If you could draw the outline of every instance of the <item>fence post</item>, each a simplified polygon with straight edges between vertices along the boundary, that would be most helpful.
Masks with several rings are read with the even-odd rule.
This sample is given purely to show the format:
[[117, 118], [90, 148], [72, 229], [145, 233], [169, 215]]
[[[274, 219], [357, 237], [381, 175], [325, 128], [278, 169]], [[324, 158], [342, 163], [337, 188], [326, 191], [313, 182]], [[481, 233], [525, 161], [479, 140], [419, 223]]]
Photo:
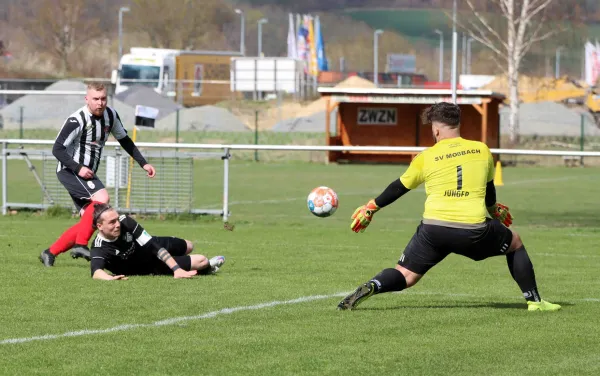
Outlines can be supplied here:
[[[580, 129], [580, 151], [584, 151], [585, 128], [585, 116], [582, 112], [581, 116]], [[580, 159], [580, 166], [583, 166], [583, 156], [581, 156]]]
[[115, 176], [114, 180], [115, 184], [115, 190], [114, 199], [112, 205], [116, 208], [120, 208], [120, 194], [119, 196], [120, 191], [121, 175], [122, 174], [121, 167], [121, 154], [120, 147], [116, 146], [115, 149], [115, 154], [114, 158], [115, 162]]
[[8, 144], [5, 142], [3, 142], [2, 147], [2, 214], [5, 215], [7, 214], [7, 160]]
[[[255, 145], [258, 145], [258, 115], [259, 111], [257, 110], [255, 110], [255, 130], [254, 139]], [[255, 149], [254, 158], [255, 162], [258, 162], [259, 160], [258, 155], [258, 151], [259, 150]]]
[[[180, 110], [179, 107], [176, 111], [176, 143], [179, 143], [179, 137], [180, 119]], [[175, 150], [178, 151], [178, 149]]]
[[23, 139], [23, 120], [24, 114], [23, 116], [24, 110], [23, 106], [20, 106], [19, 108], [20, 112], [19, 125], [19, 131], [20, 139]]
[[229, 214], [229, 182], [229, 160], [231, 156], [229, 152], [229, 148], [225, 147], [222, 159], [224, 163], [223, 182], [223, 222], [226, 223], [228, 222]]

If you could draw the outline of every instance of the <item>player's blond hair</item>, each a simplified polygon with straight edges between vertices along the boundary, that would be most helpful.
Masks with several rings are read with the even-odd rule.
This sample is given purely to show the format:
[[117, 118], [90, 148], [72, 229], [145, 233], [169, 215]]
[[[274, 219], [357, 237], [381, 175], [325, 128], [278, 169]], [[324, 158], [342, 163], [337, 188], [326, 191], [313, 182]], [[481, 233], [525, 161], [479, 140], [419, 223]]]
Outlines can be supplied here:
[[99, 82], [89, 82], [87, 85], [87, 89], [90, 90], [101, 91], [105, 91], [106, 89], [106, 87], [103, 83]]

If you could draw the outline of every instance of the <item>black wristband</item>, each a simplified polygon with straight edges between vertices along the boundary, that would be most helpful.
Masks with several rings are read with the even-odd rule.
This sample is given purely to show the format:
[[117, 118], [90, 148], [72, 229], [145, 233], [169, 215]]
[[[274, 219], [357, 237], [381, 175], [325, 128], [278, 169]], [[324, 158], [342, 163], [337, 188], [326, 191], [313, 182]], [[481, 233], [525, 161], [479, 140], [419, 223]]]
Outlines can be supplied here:
[[178, 265], [175, 265], [172, 269], [173, 273], [174, 272], [179, 269], [180, 269], [182, 268]]

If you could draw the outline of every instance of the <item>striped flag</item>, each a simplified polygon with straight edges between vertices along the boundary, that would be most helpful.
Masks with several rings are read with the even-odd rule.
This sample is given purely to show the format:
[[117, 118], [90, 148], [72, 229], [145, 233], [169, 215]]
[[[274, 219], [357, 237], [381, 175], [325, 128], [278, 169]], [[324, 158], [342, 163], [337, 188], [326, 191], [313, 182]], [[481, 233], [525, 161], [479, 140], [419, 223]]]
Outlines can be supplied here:
[[298, 59], [299, 59], [305, 62], [305, 72], [307, 71], [308, 67], [308, 33], [309, 35], [306, 19], [307, 16], [303, 16], [302, 22], [300, 24], [298, 32], [297, 45], [297, 49]]
[[585, 45], [585, 80], [587, 84], [591, 86], [595, 85], [598, 80], [600, 76], [600, 49], [598, 45], [595, 45], [588, 41]]
[[317, 58], [315, 38], [314, 28], [313, 21], [313, 17], [307, 18], [308, 22], [309, 38], [308, 36], [309, 56], [309, 73], [313, 76], [317, 76], [318, 74]]
[[600, 44], [597, 39], [596, 41], [596, 52], [595, 56], [596, 58], [594, 62], [595, 64], [594, 72], [596, 81], [593, 83], [597, 85], [600, 79]]

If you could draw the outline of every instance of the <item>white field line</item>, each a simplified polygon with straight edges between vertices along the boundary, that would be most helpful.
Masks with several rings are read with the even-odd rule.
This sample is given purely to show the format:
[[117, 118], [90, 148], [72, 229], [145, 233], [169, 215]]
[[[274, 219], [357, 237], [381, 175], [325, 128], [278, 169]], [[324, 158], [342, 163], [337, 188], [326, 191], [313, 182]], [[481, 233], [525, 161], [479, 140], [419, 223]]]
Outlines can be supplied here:
[[[351, 292], [341, 292], [336, 294], [306, 296], [290, 300], [280, 301], [274, 301], [247, 306], [240, 306], [213, 311], [199, 315], [168, 318], [147, 324], [125, 324], [105, 329], [88, 329], [77, 331], [66, 332], [61, 334], [49, 334], [37, 336], [4, 339], [0, 341], [0, 345], [5, 345], [25, 343], [37, 341], [44, 341], [71, 337], [75, 337], [126, 331], [142, 328], [152, 328], [172, 325], [184, 322], [191, 321], [208, 319], [227, 314], [243, 311], [249, 311], [275, 307], [275, 306], [297, 304], [338, 297], [343, 297]], [[411, 290], [400, 292], [400, 294], [413, 295], [420, 295], [443, 296], [453, 298], [493, 298], [493, 296], [484, 296], [471, 294], [459, 293], [419, 292], [421, 291], [412, 292]], [[599, 298], [584, 298], [582, 299], [575, 299], [571, 301], [590, 302], [595, 303], [600, 302]]]
[[281, 301], [274, 301], [247, 306], [242, 306], [227, 308], [198, 315], [192, 316], [175, 317], [162, 320], [147, 324], [126, 324], [104, 329], [88, 329], [77, 331], [73, 331], [60, 334], [50, 334], [37, 336], [6, 339], [0, 341], [0, 345], [23, 343], [37, 341], [42, 341], [51, 340], [69, 337], [74, 337], [125, 331], [142, 328], [148, 328], [166, 326], [188, 321], [200, 320], [212, 318], [222, 315], [243, 311], [248, 311], [269, 308], [281, 305], [286, 305], [302, 303], [331, 298], [345, 296], [349, 292], [326, 295], [318, 295], [301, 297], [296, 299]]
[[[229, 206], [240, 205], [250, 205], [273, 204], [277, 204], [281, 203], [306, 200], [306, 197], [295, 197], [291, 198], [274, 199], [258, 200], [231, 201], [229, 202]], [[505, 183], [504, 186], [522, 185], [543, 183], [550, 182], [565, 181], [583, 178], [578, 176], [568, 176], [570, 177], [554, 178], [549, 178], [517, 181]], [[379, 194], [384, 189], [376, 191], [374, 190], [355, 192], [348, 192], [343, 194], [343, 196], [365, 196]], [[222, 204], [211, 204], [207, 205], [202, 205], [208, 208], [218, 208], [222, 206]], [[412, 191], [424, 191], [424, 187], [420, 187]]]

